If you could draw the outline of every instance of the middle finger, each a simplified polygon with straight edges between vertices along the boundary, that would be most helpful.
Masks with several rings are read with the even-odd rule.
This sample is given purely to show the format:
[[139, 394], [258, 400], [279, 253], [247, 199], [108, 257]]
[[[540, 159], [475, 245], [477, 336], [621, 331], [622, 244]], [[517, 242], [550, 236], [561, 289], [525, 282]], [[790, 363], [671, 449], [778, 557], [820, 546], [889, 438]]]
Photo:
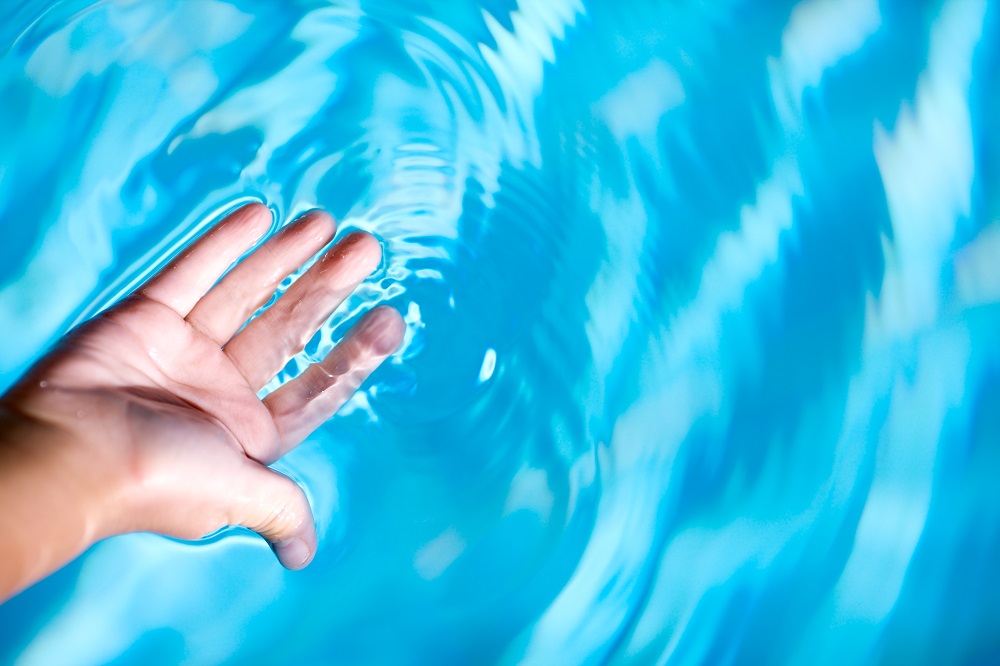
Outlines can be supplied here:
[[224, 351], [241, 371], [253, 390], [258, 391], [277, 374], [290, 358], [302, 350], [307, 342], [334, 311], [378, 265], [381, 259], [381, 248], [379, 242], [369, 234], [357, 231], [340, 240], [285, 292], [273, 305], [252, 321], [227, 344]]

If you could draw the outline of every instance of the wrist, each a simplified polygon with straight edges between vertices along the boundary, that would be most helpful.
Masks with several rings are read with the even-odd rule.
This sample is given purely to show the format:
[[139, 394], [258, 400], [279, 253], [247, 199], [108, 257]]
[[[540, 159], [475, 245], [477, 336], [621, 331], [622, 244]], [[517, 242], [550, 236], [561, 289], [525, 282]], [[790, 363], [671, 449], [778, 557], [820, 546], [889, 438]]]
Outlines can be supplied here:
[[[105, 457], [73, 428], [68, 428], [57, 418], [38, 418], [31, 401], [10, 401], [9, 396], [0, 402], [0, 504], [5, 508], [0, 520], [9, 548], [3, 559], [3, 568], [8, 569], [0, 578], [0, 586], [16, 589], [57, 569], [74, 558], [102, 538], [116, 533], [112, 510], [117, 484]], [[80, 427], [86, 427], [86, 419], [81, 419]], [[46, 415], [59, 413], [47, 410]]]

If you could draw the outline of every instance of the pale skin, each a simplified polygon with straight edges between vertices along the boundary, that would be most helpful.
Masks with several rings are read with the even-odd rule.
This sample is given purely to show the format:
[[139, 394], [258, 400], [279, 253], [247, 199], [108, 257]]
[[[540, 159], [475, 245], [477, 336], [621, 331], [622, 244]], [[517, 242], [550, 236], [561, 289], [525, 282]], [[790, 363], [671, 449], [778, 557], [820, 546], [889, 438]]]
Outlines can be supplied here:
[[0, 602], [56, 570], [104, 537], [134, 532], [152, 532], [182, 539], [196, 539], [227, 525], [245, 526], [268, 540], [284, 567], [299, 569], [310, 563], [318, 547], [312, 512], [300, 486], [267, 466], [294, 448], [346, 402], [367, 376], [402, 343], [404, 324], [396, 310], [383, 306], [367, 312], [326, 358], [260, 400], [257, 394], [312, 337], [336, 308], [381, 262], [381, 245], [369, 234], [355, 233], [340, 239], [267, 310], [240, 329], [272, 296], [280, 282], [326, 246], [336, 234], [331, 216], [314, 211], [284, 228], [220, 279], [227, 269], [269, 230], [273, 218], [265, 205], [252, 203], [231, 214], [127, 299], [72, 332], [0, 399], [0, 573]]

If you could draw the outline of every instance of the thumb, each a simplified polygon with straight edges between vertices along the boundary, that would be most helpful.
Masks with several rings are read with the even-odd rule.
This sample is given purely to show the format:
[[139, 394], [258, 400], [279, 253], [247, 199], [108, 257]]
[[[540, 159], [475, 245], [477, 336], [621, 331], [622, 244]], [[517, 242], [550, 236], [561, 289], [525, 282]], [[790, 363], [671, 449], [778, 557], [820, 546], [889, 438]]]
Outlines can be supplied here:
[[244, 526], [258, 533], [269, 542], [282, 565], [291, 570], [303, 569], [313, 558], [318, 544], [312, 512], [303, 490], [291, 478], [248, 459], [239, 480], [230, 496], [233, 502], [229, 517], [231, 524]]

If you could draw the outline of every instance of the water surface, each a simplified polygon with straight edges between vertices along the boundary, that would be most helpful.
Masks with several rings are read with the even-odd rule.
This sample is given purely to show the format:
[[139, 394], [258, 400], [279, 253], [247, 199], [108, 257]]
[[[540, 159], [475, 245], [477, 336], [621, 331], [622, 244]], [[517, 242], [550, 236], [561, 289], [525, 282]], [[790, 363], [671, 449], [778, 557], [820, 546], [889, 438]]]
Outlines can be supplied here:
[[236, 203], [259, 199], [275, 210], [275, 229], [317, 205], [384, 240], [385, 263], [271, 386], [324, 355], [361, 311], [383, 301], [400, 309], [409, 324], [405, 346], [341, 412], [278, 466], [306, 487], [321, 531], [321, 551], [305, 573], [285, 573], [260, 538], [238, 531], [194, 545], [142, 534], [113, 539], [0, 608], [0, 661], [25, 664], [276, 663], [936, 663], [1000, 661], [1000, 122], [1000, 8], [983, 0], [829, 0], [687, 3], [658, 0], [331, 0], [25, 1], [0, 8], [0, 388], [7, 387], [65, 330], [120, 298]]

